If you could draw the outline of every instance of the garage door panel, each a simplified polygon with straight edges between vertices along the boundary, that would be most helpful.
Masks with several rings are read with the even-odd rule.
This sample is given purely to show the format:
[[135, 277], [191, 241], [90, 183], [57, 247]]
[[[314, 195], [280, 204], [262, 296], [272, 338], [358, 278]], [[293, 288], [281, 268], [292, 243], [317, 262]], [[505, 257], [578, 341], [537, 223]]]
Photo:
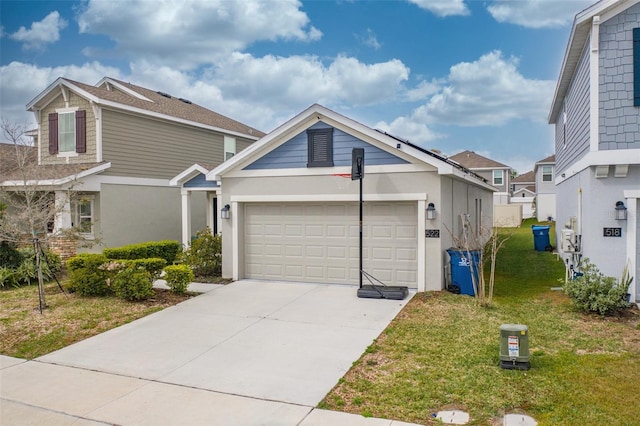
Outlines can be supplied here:
[[305, 256], [308, 258], [314, 258], [323, 259], [325, 256], [324, 251], [324, 247], [322, 246], [313, 246], [309, 245], [305, 247]]
[[372, 260], [375, 261], [393, 261], [393, 256], [392, 254], [393, 252], [392, 248], [388, 247], [383, 248], [379, 247], [374, 247], [372, 250]]
[[293, 279], [297, 279], [302, 280], [304, 277], [303, 270], [303, 266], [301, 265], [286, 265], [285, 268], [285, 276]]
[[326, 234], [328, 238], [336, 237], [343, 238], [347, 236], [347, 227], [344, 225], [327, 225], [326, 228]]
[[[245, 276], [253, 278], [357, 284], [359, 279], [359, 248], [358, 203], [321, 203], [305, 204], [288, 203], [277, 205], [266, 204], [245, 204]], [[365, 204], [363, 236], [364, 240], [363, 257], [365, 270], [389, 285], [406, 285], [415, 288], [417, 284], [417, 202], [381, 202]]]
[[348, 249], [347, 247], [339, 246], [327, 246], [327, 257], [333, 259], [348, 259], [347, 254]]
[[380, 225], [376, 226], [372, 226], [371, 228], [372, 232], [372, 238], [374, 238], [387, 239], [392, 238], [393, 233], [393, 229], [394, 227], [390, 225]]
[[303, 255], [303, 249], [302, 245], [286, 245], [285, 248], [285, 255], [288, 257], [302, 257]]
[[417, 235], [417, 227], [415, 226], [398, 226], [395, 228], [396, 232], [396, 238], [401, 239], [406, 239], [415, 240]]
[[285, 235], [289, 237], [302, 237], [303, 235], [303, 226], [301, 225], [294, 225], [288, 224], [286, 225], [285, 226]]
[[395, 260], [400, 261], [404, 260], [413, 262], [417, 260], [417, 250], [413, 248], [398, 248], [395, 252]]
[[322, 237], [324, 236], [323, 227], [322, 225], [306, 225], [305, 228], [305, 236], [308, 237]]
[[306, 274], [306, 277], [313, 280], [320, 280], [324, 281], [326, 277], [324, 271], [325, 268], [321, 266], [306, 266], [305, 270]]

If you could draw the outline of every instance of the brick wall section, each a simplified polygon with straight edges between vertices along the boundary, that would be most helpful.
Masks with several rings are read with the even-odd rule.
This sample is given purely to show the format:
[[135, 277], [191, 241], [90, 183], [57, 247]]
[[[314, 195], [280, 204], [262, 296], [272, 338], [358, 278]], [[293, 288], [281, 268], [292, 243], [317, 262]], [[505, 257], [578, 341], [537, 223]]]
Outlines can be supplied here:
[[76, 254], [76, 242], [72, 239], [65, 238], [61, 237], [53, 237], [48, 240], [48, 245], [49, 249], [60, 256], [63, 261], [75, 256]]
[[599, 104], [600, 116], [600, 141], [599, 150], [624, 149], [640, 149], [640, 107], [633, 107], [633, 28], [640, 27], [640, 4], [637, 4], [600, 25], [600, 100]]

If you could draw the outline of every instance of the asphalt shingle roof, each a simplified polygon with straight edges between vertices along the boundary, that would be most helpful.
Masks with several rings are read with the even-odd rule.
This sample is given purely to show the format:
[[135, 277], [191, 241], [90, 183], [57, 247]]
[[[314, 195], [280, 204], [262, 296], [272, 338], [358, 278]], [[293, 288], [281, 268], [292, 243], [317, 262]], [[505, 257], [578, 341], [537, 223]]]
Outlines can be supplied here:
[[503, 164], [475, 153], [475, 152], [467, 150], [449, 157], [452, 160], [471, 170], [475, 169], [494, 168], [511, 168], [508, 166]]
[[526, 183], [535, 182], [535, 173], [532, 171], [530, 171], [525, 173], [518, 176], [511, 181], [515, 184], [520, 183]]
[[259, 138], [266, 134], [252, 127], [196, 104], [188, 100], [172, 96], [168, 97], [162, 95], [156, 91], [111, 78], [109, 79], [149, 99], [150, 101], [144, 100], [119, 90], [108, 90], [105, 86], [98, 87], [67, 79], [65, 80], [100, 99], [136, 108], [214, 127]]

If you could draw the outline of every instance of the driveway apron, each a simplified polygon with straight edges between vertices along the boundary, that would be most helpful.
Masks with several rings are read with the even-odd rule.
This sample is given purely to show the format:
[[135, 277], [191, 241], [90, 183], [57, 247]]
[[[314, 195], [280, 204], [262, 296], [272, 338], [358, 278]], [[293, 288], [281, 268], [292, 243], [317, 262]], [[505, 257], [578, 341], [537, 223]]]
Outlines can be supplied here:
[[175, 306], [42, 357], [36, 361], [170, 384], [265, 400], [315, 407], [408, 301], [357, 299], [355, 287], [350, 286], [243, 280], [213, 290]]

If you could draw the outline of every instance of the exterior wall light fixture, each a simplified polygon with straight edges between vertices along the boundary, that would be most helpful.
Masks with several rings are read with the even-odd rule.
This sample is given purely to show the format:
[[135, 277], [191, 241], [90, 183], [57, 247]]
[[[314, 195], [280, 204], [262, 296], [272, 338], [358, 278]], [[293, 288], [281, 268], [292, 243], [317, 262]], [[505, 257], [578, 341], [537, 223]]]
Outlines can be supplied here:
[[230, 217], [230, 206], [231, 205], [227, 204], [221, 209], [221, 219], [229, 219]]
[[617, 201], [615, 205], [615, 219], [618, 220], [627, 220], [627, 209], [623, 201]]
[[436, 217], [436, 209], [434, 203], [429, 203], [426, 209], [426, 218], [429, 220], [434, 220]]

